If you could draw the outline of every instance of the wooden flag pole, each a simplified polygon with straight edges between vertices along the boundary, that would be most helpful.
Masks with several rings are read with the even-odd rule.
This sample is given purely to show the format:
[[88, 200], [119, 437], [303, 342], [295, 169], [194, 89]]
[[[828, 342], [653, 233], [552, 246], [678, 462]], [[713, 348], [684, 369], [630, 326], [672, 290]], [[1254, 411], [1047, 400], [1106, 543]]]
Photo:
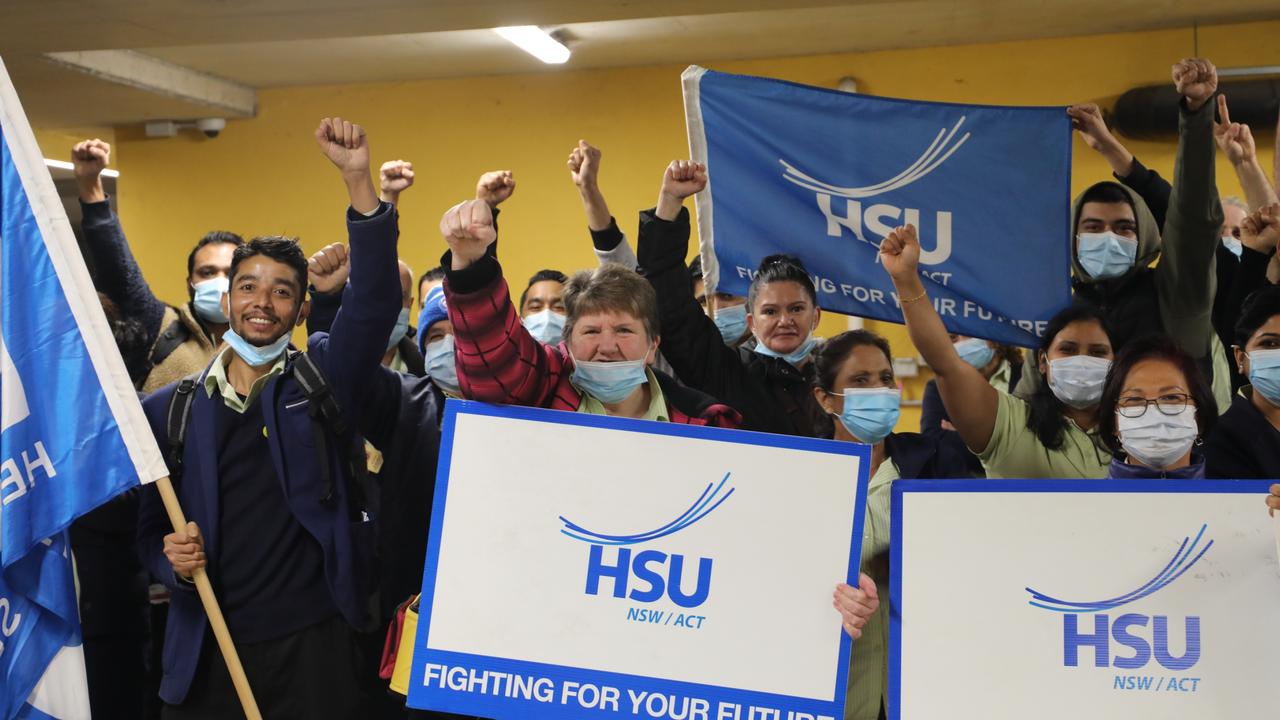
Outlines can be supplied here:
[[[224, 659], [247, 720], [263, 720], [236, 650], [210, 581], [204, 568], [198, 568], [191, 574], [207, 615], [210, 625]], [[169, 477], [165, 476], [155, 482], [170, 520], [176, 532], [182, 533], [186, 531], [187, 522]]]

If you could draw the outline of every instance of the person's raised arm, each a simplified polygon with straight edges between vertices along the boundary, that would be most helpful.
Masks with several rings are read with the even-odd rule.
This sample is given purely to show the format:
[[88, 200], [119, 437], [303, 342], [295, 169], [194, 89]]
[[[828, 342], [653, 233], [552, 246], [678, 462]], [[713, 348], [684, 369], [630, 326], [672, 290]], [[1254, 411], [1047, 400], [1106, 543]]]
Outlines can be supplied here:
[[655, 212], [656, 217], [665, 221], [674, 221], [683, 207], [685, 199], [705, 189], [708, 179], [705, 165], [691, 161], [678, 160], [672, 162], [665, 171]]
[[634, 270], [638, 263], [636, 256], [610, 212], [599, 186], [599, 171], [602, 155], [601, 150], [591, 145], [584, 140], [580, 140], [577, 146], [571, 150], [567, 163], [572, 180], [579, 191], [586, 215], [595, 253], [600, 263], [612, 262]]
[[139, 320], [145, 332], [144, 344], [149, 353], [163, 329], [161, 325], [167, 307], [152, 292], [131, 251], [119, 220], [112, 211], [101, 182], [101, 174], [110, 163], [111, 145], [97, 138], [78, 142], [72, 149], [71, 156], [81, 204], [83, 233], [93, 262], [95, 286], [116, 304], [123, 316]]
[[488, 248], [497, 238], [497, 233], [493, 223], [491, 206], [486, 202], [464, 202], [454, 206], [442, 216], [440, 230], [449, 246], [451, 257], [450, 268], [454, 271], [466, 270], [485, 256]]
[[1148, 206], [1159, 225], [1163, 225], [1170, 199], [1171, 185], [1156, 172], [1147, 168], [1137, 161], [1133, 155], [1110, 131], [1100, 109], [1096, 104], [1089, 103], [1070, 106], [1067, 110], [1073, 128], [1079, 132], [1086, 145], [1101, 155], [1111, 168], [1116, 179], [1139, 194]]
[[1271, 204], [1249, 215], [1242, 221], [1240, 238], [1244, 249], [1225, 301], [1224, 316], [1234, 318], [1238, 317], [1245, 300], [1252, 292], [1263, 287], [1269, 282], [1268, 273], [1269, 265], [1274, 259], [1280, 237], [1280, 204]]
[[489, 249], [497, 240], [492, 207], [483, 198], [458, 203], [443, 214], [439, 229], [450, 248], [441, 261], [446, 268], [445, 289], [448, 316], [454, 331], [454, 355], [459, 387], [466, 398], [487, 402], [540, 406], [545, 405], [555, 392], [560, 374], [564, 372], [565, 360], [559, 350], [536, 341], [520, 321], [498, 262]]
[[1109, 131], [1098, 105], [1091, 103], [1070, 106], [1066, 109], [1073, 128], [1079, 132], [1086, 145], [1103, 157], [1117, 177], [1123, 177], [1129, 175], [1135, 156]]
[[589, 230], [600, 231], [607, 229], [612, 223], [613, 219], [598, 183], [599, 169], [603, 152], [581, 139], [577, 146], [571, 151], [567, 164], [572, 179], [580, 193], [588, 223]]
[[894, 229], [880, 244], [880, 260], [893, 282], [912, 343], [935, 374], [937, 386], [952, 424], [971, 451], [981, 454], [989, 445], [996, 424], [998, 393], [978, 371], [962, 359], [956, 351], [947, 330], [928, 297], [919, 273], [920, 246], [915, 226], [908, 225]]
[[363, 215], [369, 215], [379, 209], [380, 203], [370, 175], [369, 147], [364, 129], [359, 125], [337, 118], [327, 118], [322, 120], [315, 132], [315, 139], [322, 152], [339, 170], [349, 195], [351, 207]]
[[511, 197], [517, 185], [512, 172], [508, 170], [488, 171], [481, 175], [477, 182], [475, 199], [486, 201], [491, 210], [496, 210], [497, 206]]
[[395, 326], [402, 303], [396, 249], [398, 237], [397, 214], [391, 205], [380, 202], [371, 176], [369, 146], [363, 127], [338, 118], [322, 120], [314, 136], [322, 152], [338, 170], [349, 195], [350, 209], [346, 212], [350, 282], [332, 324], [321, 363], [345, 411], [357, 414], [366, 398], [360, 393], [361, 384], [380, 364], [386, 341]]
[[412, 163], [404, 160], [394, 160], [383, 163], [380, 169], [380, 189], [379, 196], [382, 201], [398, 206], [400, 194], [413, 185], [414, 175]]
[[1216, 186], [1212, 99], [1217, 90], [1218, 79], [1215, 66], [1205, 59], [1185, 59], [1172, 67], [1172, 76], [1182, 100], [1179, 118], [1179, 139], [1169, 211], [1163, 230], [1160, 261], [1155, 270], [1156, 285], [1163, 329], [1197, 360], [1209, 358], [1213, 336], [1212, 307], [1216, 291], [1216, 253], [1219, 246], [1223, 214]]
[[1226, 95], [1218, 94], [1217, 99], [1218, 119], [1214, 125], [1214, 134], [1217, 145], [1231, 163], [1244, 192], [1251, 213], [1278, 201], [1274, 189], [1257, 157], [1255, 141], [1248, 125], [1231, 122]]
[[109, 163], [111, 146], [98, 138], [78, 142], [72, 149], [73, 172], [77, 185], [81, 202], [88, 204], [105, 201], [106, 195], [101, 180], [101, 174]]
[[737, 350], [727, 346], [713, 320], [706, 315], [694, 296], [691, 279], [685, 261], [688, 254], [691, 231], [689, 213], [683, 206], [685, 199], [706, 187], [708, 180], [706, 169], [702, 164], [678, 160], [670, 163], [664, 171], [657, 208], [641, 212], [637, 249], [639, 271], [652, 285], [657, 295], [663, 354], [683, 383], [722, 399], [737, 396], [746, 372]]
[[329, 332], [339, 309], [349, 273], [347, 247], [341, 243], [333, 243], [314, 253], [308, 260], [308, 273], [310, 289], [311, 310], [307, 317], [306, 324], [308, 336], [317, 332]]

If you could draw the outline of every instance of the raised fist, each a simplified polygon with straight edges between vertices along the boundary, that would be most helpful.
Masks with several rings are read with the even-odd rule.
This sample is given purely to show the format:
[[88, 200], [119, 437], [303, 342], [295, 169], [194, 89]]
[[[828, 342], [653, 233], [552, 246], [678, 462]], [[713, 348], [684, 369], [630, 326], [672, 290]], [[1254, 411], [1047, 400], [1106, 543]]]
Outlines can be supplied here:
[[1226, 97], [1220, 94], [1217, 98], [1218, 110], [1218, 118], [1214, 124], [1214, 132], [1215, 140], [1219, 148], [1233, 165], [1238, 165], [1256, 156], [1256, 145], [1249, 126], [1241, 123], [1231, 123]]
[[367, 174], [370, 166], [369, 149], [365, 131], [361, 126], [338, 118], [326, 118], [321, 120], [315, 132], [315, 139], [321, 150], [335, 166], [345, 174]]
[[81, 182], [96, 182], [99, 176], [109, 163], [110, 159], [111, 145], [95, 137], [94, 139], [81, 141], [72, 147], [71, 157], [74, 168], [73, 172], [76, 179]]
[[580, 140], [577, 146], [570, 153], [567, 164], [574, 183], [580, 188], [593, 188], [597, 186], [599, 167], [602, 154], [599, 149], [589, 144], [584, 140]]
[[1074, 105], [1067, 108], [1067, 113], [1071, 121], [1072, 128], [1080, 132], [1087, 145], [1095, 151], [1100, 150], [1104, 142], [1111, 139], [1111, 134], [1105, 122], [1100, 109], [1095, 103]]
[[675, 160], [670, 163], [664, 174], [661, 193], [680, 201], [704, 189], [708, 181], [705, 165], [691, 161], [683, 160]]
[[1280, 204], [1272, 204], [1262, 208], [1246, 217], [1241, 223], [1240, 230], [1240, 241], [1246, 246], [1258, 252], [1268, 254], [1275, 250], [1280, 242]]
[[880, 259], [887, 273], [896, 281], [909, 278], [917, 274], [920, 254], [920, 247], [916, 229], [912, 224], [895, 228], [880, 244]]
[[1172, 77], [1179, 94], [1186, 98], [1189, 109], [1193, 111], [1197, 110], [1217, 91], [1218, 81], [1216, 68], [1210, 61], [1200, 58], [1189, 58], [1181, 61], [1172, 67]]
[[486, 172], [478, 179], [476, 190], [476, 199], [485, 201], [492, 209], [507, 199], [513, 194], [516, 184], [512, 172], [504, 170]]
[[323, 248], [311, 256], [308, 261], [309, 282], [319, 294], [330, 294], [342, 292], [349, 274], [349, 260], [346, 246], [341, 243], [333, 243]]
[[380, 169], [380, 190], [384, 199], [396, 198], [402, 192], [413, 185], [414, 175], [412, 163], [404, 160], [393, 160], [383, 164]]
[[452, 267], [456, 270], [463, 269], [482, 257], [489, 246], [496, 241], [497, 235], [490, 204], [484, 199], [478, 198], [457, 204], [445, 212], [440, 223], [441, 234], [446, 240], [452, 252]]

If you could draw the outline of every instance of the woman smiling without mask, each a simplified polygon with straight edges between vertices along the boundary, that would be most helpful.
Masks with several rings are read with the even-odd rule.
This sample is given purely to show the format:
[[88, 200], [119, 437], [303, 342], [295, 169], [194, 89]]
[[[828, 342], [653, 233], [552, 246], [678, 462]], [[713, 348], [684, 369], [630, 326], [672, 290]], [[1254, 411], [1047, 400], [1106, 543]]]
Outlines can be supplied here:
[[1072, 306], [1051, 318], [1036, 357], [1036, 369], [1046, 382], [1038, 383], [1034, 394], [1027, 402], [994, 388], [982, 374], [959, 356], [925, 290], [918, 271], [920, 247], [914, 226], [897, 227], [881, 244], [880, 257], [897, 290], [910, 338], [936, 376], [938, 388], [951, 421], [967, 447], [980, 457], [989, 477], [1046, 478], [1106, 478], [1111, 454], [1097, 437], [1098, 404], [1113, 354], [1110, 331], [1103, 316], [1090, 306]]
[[755, 347], [729, 347], [715, 321], [708, 317], [695, 299], [685, 261], [689, 251], [690, 221], [683, 200], [706, 187], [707, 177], [703, 164], [675, 160], [665, 171], [657, 207], [641, 213], [637, 253], [640, 272], [655, 289], [663, 333], [663, 353], [682, 382], [718, 398], [742, 412], [744, 429], [791, 435], [818, 436], [830, 433], [830, 421], [819, 411], [811, 393], [813, 334], [821, 315], [812, 278], [796, 258], [777, 254], [764, 259], [750, 286], [747, 304], [747, 329], [756, 339]]
[[[814, 397], [825, 413], [835, 418], [834, 439], [849, 442], [862, 442], [872, 445], [870, 472], [861, 559], [861, 571], [874, 580], [878, 596], [887, 597], [889, 579], [890, 485], [898, 478], [967, 478], [966, 451], [954, 438], [935, 439], [912, 433], [892, 433], [900, 411], [900, 395], [893, 373], [890, 346], [882, 337], [863, 329], [844, 332], [823, 343], [813, 356], [815, 372]], [[881, 716], [887, 694], [888, 603], [884, 603], [867, 622], [860, 640], [853, 645], [844, 720], [874, 720]]]
[[1120, 353], [1109, 375], [1099, 407], [1099, 432], [1115, 455], [1108, 472], [1108, 478], [1205, 478], [1204, 456], [1197, 449], [1212, 428], [1218, 414], [1212, 392], [1193, 359], [1169, 338], [1156, 336], [1133, 341]]

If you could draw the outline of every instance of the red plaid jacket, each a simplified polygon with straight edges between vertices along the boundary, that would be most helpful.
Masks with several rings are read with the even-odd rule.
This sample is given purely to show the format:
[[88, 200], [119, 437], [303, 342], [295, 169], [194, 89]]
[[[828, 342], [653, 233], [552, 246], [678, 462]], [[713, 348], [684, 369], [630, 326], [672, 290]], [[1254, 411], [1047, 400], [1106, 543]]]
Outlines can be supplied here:
[[[565, 346], [552, 347], [536, 341], [522, 325], [497, 260], [491, 256], [486, 256], [463, 271], [446, 271], [445, 289], [447, 308], [454, 331], [455, 359], [460, 389], [465, 397], [478, 401], [577, 411], [582, 398], [570, 381], [573, 363]], [[699, 392], [685, 388], [660, 372], [654, 371], [666, 398], [670, 422], [736, 428], [742, 422], [738, 412]], [[449, 268], [451, 259], [446, 253], [442, 266]]]

